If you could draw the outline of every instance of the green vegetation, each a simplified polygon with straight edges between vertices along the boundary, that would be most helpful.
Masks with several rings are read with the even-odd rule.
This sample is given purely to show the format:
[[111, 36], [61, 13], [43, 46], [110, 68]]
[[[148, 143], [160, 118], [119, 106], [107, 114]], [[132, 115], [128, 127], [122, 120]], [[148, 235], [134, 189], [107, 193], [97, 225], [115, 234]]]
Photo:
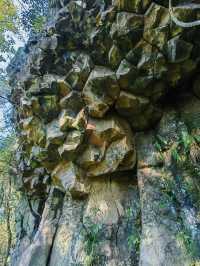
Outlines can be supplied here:
[[41, 15], [37, 17], [33, 20], [33, 30], [36, 32], [41, 32], [46, 21], [46, 18], [43, 16]]
[[16, 205], [18, 204], [18, 200], [19, 194], [16, 192], [13, 180], [14, 173], [13, 171], [15, 164], [13, 151], [15, 147], [16, 138], [13, 132], [13, 115], [12, 104], [9, 97], [11, 89], [8, 84], [8, 78], [5, 70], [7, 65], [14, 55], [19, 44], [17, 46], [18, 41], [25, 43], [24, 36], [26, 38], [36, 32], [36, 33], [41, 31], [45, 22], [45, 18], [48, 11], [48, 1], [38, 0], [31, 0], [17, 1], [17, 6], [13, 0], [0, 0], [0, 81], [0, 157], [0, 265], [8, 265], [9, 261], [10, 251], [14, 245], [15, 239], [15, 230], [14, 226]]
[[21, 23], [26, 32], [32, 33], [36, 33], [41, 31], [46, 21], [46, 16], [48, 13], [48, 0], [24, 0], [22, 5], [22, 2], [21, 5], [21, 13], [20, 20], [21, 18]]
[[136, 220], [133, 217], [133, 211], [132, 207], [130, 207], [126, 209], [126, 213], [125, 218], [126, 219], [128, 224], [134, 223], [134, 228], [133, 228], [131, 233], [128, 237], [127, 242], [128, 240], [128, 246], [129, 250], [133, 250], [133, 248], [138, 256], [139, 254], [140, 245], [141, 235], [140, 229], [141, 223], [140, 225], [141, 221], [140, 222], [141, 216], [139, 212], [138, 216]]
[[162, 200], [159, 202], [159, 206], [160, 208], [164, 208], [168, 206], [168, 203], [173, 202], [173, 203], [177, 203], [177, 196], [175, 188], [176, 190], [176, 184], [175, 180], [170, 178], [171, 179], [166, 178], [165, 181], [165, 182], [162, 187], [161, 190], [164, 196]]
[[84, 248], [86, 255], [84, 263], [84, 266], [95, 266], [100, 264], [101, 260], [101, 256], [98, 248], [102, 230], [102, 224], [93, 222], [93, 218], [95, 218], [98, 214], [99, 210], [94, 209], [92, 212], [93, 212], [92, 217], [87, 216], [85, 219], [85, 223], [83, 224], [83, 228], [82, 233], [84, 240]]
[[159, 159], [164, 160], [163, 151], [166, 151], [164, 150], [168, 147], [168, 143], [159, 135], [156, 135], [155, 137], [154, 146], [159, 155]]
[[195, 261], [195, 258], [199, 257], [199, 254], [196, 243], [193, 241], [192, 236], [190, 232], [187, 230], [185, 229], [181, 231], [177, 234], [177, 238], [179, 242], [183, 245], [184, 245], [185, 248], [190, 255], [192, 259], [193, 258]]
[[197, 163], [200, 158], [200, 147], [199, 145], [200, 141], [200, 135], [190, 134], [186, 131], [182, 131], [180, 137], [176, 142], [172, 143], [167, 143], [167, 141], [162, 137], [158, 135], [155, 138], [154, 146], [159, 153], [160, 158], [164, 160], [164, 156], [163, 153], [168, 150], [170, 150], [172, 160], [176, 163], [178, 164], [182, 164], [188, 161], [188, 160], [192, 160], [193, 163]]
[[129, 250], [133, 249], [133, 248], [135, 249], [137, 254], [139, 254], [140, 242], [140, 234], [139, 236], [138, 232], [134, 233], [132, 233], [128, 238], [128, 246]]
[[[21, 40], [19, 41], [25, 42], [24, 37], [31, 34], [40, 32], [42, 29], [46, 21], [46, 16], [48, 12], [48, 1], [38, 0], [30, 0], [18, 1], [17, 7], [12, 0], [0, 0], [0, 62], [7, 62], [11, 59], [15, 52], [16, 46], [16, 39]], [[27, 32], [25, 35], [23, 31]]]
[[183, 160], [182, 159], [179, 153], [179, 149], [178, 145], [175, 145], [171, 150], [171, 156], [173, 160], [177, 163], [179, 163]]
[[[159, 203], [159, 208], [163, 209], [167, 208], [173, 204], [176, 209], [177, 209], [177, 213], [181, 212], [182, 207], [184, 204], [184, 199], [191, 203], [195, 207], [199, 208], [200, 200], [200, 195], [199, 197], [200, 189], [199, 183], [200, 173], [200, 169], [199, 165], [200, 159], [200, 139], [199, 135], [194, 132], [189, 133], [189, 132], [185, 130], [180, 133], [180, 137], [173, 142], [169, 143], [165, 143], [162, 137], [156, 138], [156, 142], [155, 147], [158, 152], [162, 154], [163, 158], [165, 152], [169, 154], [171, 158], [172, 162], [171, 166], [174, 172], [174, 176], [164, 176], [163, 185], [161, 182], [161, 189], [162, 195], [161, 199]], [[185, 249], [189, 253], [191, 257], [195, 262], [198, 257], [199, 259], [198, 248], [198, 244], [192, 235], [191, 231], [185, 227], [185, 224], [182, 216], [179, 216], [178, 222], [179, 230], [176, 237], [178, 241]]]
[[[183, 192], [188, 194], [190, 199], [191, 199], [196, 207], [200, 202], [200, 198], [199, 196], [200, 190], [198, 178], [200, 178], [200, 169], [199, 165], [200, 159], [200, 139], [199, 135], [194, 133], [190, 133], [186, 131], [182, 131], [180, 136], [178, 140], [170, 144], [170, 145], [164, 141], [162, 137], [156, 137], [156, 141], [155, 148], [161, 155], [164, 159], [164, 152], [167, 151], [170, 155], [176, 169], [179, 169], [188, 174], [184, 177], [181, 175], [176, 175], [175, 179], [173, 180], [165, 178], [165, 183], [162, 189], [166, 197], [167, 197], [174, 202], [176, 201], [176, 193], [175, 189], [177, 186], [176, 182], [180, 183]], [[164, 207], [167, 203], [160, 202], [160, 206]]]
[[19, 196], [14, 187], [12, 181], [12, 175], [13, 177], [12, 169], [14, 161], [13, 155], [13, 151], [15, 143], [15, 135], [8, 135], [4, 140], [3, 144], [0, 149], [0, 265], [4, 265], [6, 266], [9, 260], [10, 251], [15, 241], [15, 226], [14, 221], [15, 211]]
[[[8, 36], [9, 31], [10, 32], [16, 34], [18, 31], [18, 23], [17, 10], [12, 1], [10, 0], [0, 0], [0, 53], [13, 53], [14, 51], [13, 44], [14, 46], [14, 40], [10, 35]], [[0, 61], [5, 61], [5, 56], [4, 58], [1, 54], [1, 59]]]

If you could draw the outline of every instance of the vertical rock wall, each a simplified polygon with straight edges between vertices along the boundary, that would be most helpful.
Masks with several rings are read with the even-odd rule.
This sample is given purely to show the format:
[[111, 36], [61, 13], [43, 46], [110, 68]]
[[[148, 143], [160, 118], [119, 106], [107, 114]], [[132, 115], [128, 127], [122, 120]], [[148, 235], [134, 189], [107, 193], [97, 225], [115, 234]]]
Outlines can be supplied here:
[[[188, 266], [200, 264], [200, 209], [199, 205], [200, 173], [199, 165], [200, 157], [200, 99], [200, 84], [198, 78], [198, 69], [200, 56], [199, 41], [199, 29], [194, 28], [185, 30], [173, 24], [164, 1], [138, 0], [130, 0], [74, 1], [67, 1], [49, 23], [41, 36], [29, 41], [26, 47], [26, 56], [22, 66], [10, 70], [11, 82], [13, 89], [12, 97], [16, 104], [16, 118], [19, 135], [19, 146], [17, 155], [19, 175], [16, 182], [23, 194], [17, 215], [18, 242], [13, 255], [11, 265], [16, 266], [93, 266], [129, 266], [133, 265], [148, 266]], [[200, 14], [200, 9], [189, 9], [185, 6], [179, 6], [174, 9], [175, 16], [184, 21], [196, 20]]]

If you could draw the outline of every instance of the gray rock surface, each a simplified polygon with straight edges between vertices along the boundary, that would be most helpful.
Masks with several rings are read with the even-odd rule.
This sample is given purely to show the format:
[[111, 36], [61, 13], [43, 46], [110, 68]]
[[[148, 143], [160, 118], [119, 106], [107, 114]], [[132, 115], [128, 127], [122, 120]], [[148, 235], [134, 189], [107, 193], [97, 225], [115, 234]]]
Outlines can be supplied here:
[[[51, 4], [55, 14], [45, 29], [41, 37], [34, 42], [28, 42], [28, 52], [19, 69], [10, 69], [11, 81], [13, 88], [12, 97], [16, 103], [18, 136], [20, 145], [17, 156], [19, 160], [19, 174], [17, 178], [23, 191], [17, 219], [18, 240], [11, 262], [12, 266], [172, 266], [198, 266], [200, 262], [200, 193], [200, 140], [199, 29], [195, 28], [184, 30], [171, 23], [169, 12], [165, 1], [137, 0], [74, 1], [70, 0]], [[190, 9], [180, 5], [173, 10], [177, 17], [184, 21], [194, 20], [200, 16], [200, 9]]]

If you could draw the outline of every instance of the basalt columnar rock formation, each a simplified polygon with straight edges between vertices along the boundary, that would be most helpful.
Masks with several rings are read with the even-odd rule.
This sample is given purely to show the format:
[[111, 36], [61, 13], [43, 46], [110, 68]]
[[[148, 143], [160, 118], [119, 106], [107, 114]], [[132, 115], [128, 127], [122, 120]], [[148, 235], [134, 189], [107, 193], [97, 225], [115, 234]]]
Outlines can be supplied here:
[[[14, 67], [10, 67], [11, 84], [13, 88], [12, 98], [16, 107], [16, 121], [19, 138], [18, 155], [18, 176], [15, 181], [22, 192], [22, 196], [16, 219], [18, 241], [11, 262], [12, 266], [132, 266], [185, 266], [200, 265], [200, 81], [199, 77], [200, 43], [199, 28], [184, 29], [174, 24], [171, 20], [167, 6], [168, 1], [136, 0], [128, 0], [74, 1], [65, 1], [63, 7], [51, 18], [42, 35], [28, 41], [22, 65], [16, 60]], [[200, 9], [181, 5], [173, 9], [176, 17], [185, 23], [200, 18]]]

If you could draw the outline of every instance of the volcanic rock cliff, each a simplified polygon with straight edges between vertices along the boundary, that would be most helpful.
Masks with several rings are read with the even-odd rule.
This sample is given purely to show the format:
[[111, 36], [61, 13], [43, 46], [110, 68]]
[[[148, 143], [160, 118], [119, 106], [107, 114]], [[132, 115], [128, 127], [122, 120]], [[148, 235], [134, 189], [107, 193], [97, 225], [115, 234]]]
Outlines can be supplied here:
[[[66, 2], [50, 20], [42, 35], [28, 41], [23, 58], [23, 63], [17, 62], [10, 71], [11, 83], [13, 87], [12, 97], [16, 107], [16, 122], [19, 141], [17, 154], [18, 164], [18, 175], [16, 182], [22, 196], [16, 219], [17, 227], [17, 243], [11, 262], [11, 266], [122, 266], [189, 266], [200, 265], [200, 81], [199, 72], [200, 50], [200, 27], [186, 29], [176, 26], [171, 20], [167, 6], [168, 1], [136, 0], [71, 1]], [[200, 18], [200, 9], [180, 5], [173, 9], [176, 17], [185, 22]]]

